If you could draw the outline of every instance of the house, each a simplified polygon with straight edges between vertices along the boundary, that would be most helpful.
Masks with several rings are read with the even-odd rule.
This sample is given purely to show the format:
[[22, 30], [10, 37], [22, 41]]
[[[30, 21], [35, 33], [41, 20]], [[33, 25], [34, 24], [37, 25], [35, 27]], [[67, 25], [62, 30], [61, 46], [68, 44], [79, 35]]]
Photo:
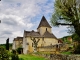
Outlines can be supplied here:
[[[58, 44], [58, 40], [52, 32], [51, 30], [52, 28], [49, 24], [44, 16], [43, 16], [38, 27], [37, 26], [37, 31], [31, 30], [33, 31], [25, 31], [24, 29], [23, 40], [23, 53], [26, 54], [29, 52], [35, 52], [34, 43], [31, 39], [35, 39], [35, 41], [38, 41], [37, 47], [45, 47], [49, 46], [53, 45], [51, 46]], [[46, 51], [46, 49], [41, 49], [43, 50], [39, 49], [37, 50], [40, 51]], [[49, 50], [48, 49], [48, 51], [49, 51]]]
[[16, 37], [18, 38], [14, 38], [13, 42], [12, 49], [15, 50], [18, 48], [22, 47], [23, 41], [23, 37]]

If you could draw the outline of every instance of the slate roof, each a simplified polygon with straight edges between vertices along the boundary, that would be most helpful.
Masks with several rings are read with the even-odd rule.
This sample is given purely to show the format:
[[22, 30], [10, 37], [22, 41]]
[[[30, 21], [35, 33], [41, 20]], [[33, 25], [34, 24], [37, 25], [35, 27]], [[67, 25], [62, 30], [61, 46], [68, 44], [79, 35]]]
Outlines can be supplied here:
[[14, 41], [23, 41], [23, 37], [16, 37], [18, 38], [14, 38]]
[[26, 37], [30, 37], [31, 36], [36, 37], [40, 37], [49, 38], [53, 38], [58, 39], [53, 35], [55, 34], [50, 33], [47, 31], [41, 36], [39, 32], [36, 32], [32, 30], [33, 31], [26, 31], [24, 32], [25, 36]]
[[47, 30], [43, 35], [43, 37], [48, 38], [53, 38], [58, 39], [53, 35], [55, 34], [49, 33]]
[[[31, 31], [25, 31], [24, 29], [24, 37], [30, 37], [31, 36], [35, 37], [39, 37], [52, 38], [56, 38], [57, 39], [51, 32], [50, 34], [47, 30], [43, 35], [40, 35], [40, 33], [33, 30]], [[44, 16], [43, 16], [39, 25], [37, 29], [40, 27], [47, 27], [52, 28], [49, 24]]]
[[24, 31], [24, 33], [25, 35], [23, 36], [28, 37], [32, 36], [35, 37], [41, 37], [40, 33], [39, 32], [35, 32], [34, 30], [30, 31]]
[[47, 27], [52, 28], [49, 24], [44, 16], [43, 16], [37, 29], [40, 27]]

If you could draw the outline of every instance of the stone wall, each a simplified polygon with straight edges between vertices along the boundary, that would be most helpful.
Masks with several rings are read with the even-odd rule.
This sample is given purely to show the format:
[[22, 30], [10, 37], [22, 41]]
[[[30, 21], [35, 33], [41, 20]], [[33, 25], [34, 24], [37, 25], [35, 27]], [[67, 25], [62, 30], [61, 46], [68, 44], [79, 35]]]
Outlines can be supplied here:
[[[41, 56], [45, 57], [46, 59], [48, 59], [48, 60], [80, 60], [80, 55], [42, 54]], [[40, 56], [40, 55], [39, 55]]]
[[50, 55], [49, 59], [52, 60], [80, 60], [80, 55], [61, 55], [57, 54], [59, 55], [54, 54], [50, 54]]

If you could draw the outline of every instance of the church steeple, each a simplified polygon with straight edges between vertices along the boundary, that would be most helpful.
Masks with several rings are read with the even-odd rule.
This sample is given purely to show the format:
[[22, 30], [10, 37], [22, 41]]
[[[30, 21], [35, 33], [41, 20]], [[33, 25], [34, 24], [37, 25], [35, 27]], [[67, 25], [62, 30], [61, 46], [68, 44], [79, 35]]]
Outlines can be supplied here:
[[39, 25], [37, 29], [41, 27], [47, 27], [51, 28], [51, 27], [44, 16], [43, 16]]
[[49, 24], [44, 16], [43, 16], [37, 29], [40, 34], [43, 35], [47, 30], [50, 34], [51, 32], [51, 28], [52, 28]]

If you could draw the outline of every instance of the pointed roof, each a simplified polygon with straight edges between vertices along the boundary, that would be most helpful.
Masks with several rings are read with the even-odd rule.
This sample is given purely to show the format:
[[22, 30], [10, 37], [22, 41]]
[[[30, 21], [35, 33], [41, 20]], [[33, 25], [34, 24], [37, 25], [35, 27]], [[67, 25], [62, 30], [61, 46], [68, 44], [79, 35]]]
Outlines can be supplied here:
[[48, 38], [53, 38], [58, 39], [53, 35], [55, 34], [49, 33], [47, 30], [43, 35], [43, 37]]
[[39, 25], [37, 29], [40, 27], [47, 27], [51, 28], [51, 27], [44, 16], [43, 16]]

